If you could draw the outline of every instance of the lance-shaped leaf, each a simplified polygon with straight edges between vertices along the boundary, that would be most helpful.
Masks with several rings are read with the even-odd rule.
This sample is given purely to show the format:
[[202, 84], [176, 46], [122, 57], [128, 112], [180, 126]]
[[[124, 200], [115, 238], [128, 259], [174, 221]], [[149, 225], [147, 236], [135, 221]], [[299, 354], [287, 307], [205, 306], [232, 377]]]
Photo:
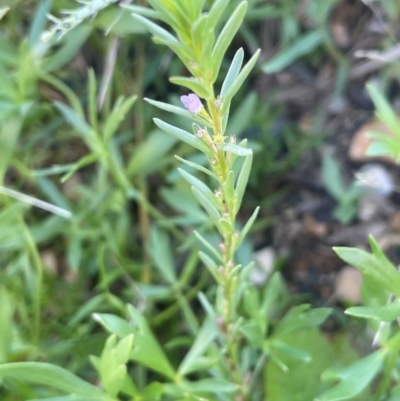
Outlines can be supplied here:
[[217, 260], [222, 262], [222, 260], [221, 256], [212, 244], [204, 238], [201, 234], [196, 231], [194, 231], [194, 233], [197, 238], [211, 253]]
[[375, 307], [351, 307], [346, 310], [345, 313], [352, 316], [368, 319], [374, 319], [380, 321], [390, 322], [396, 319], [400, 316], [400, 301], [396, 301], [383, 306]]
[[180, 365], [178, 371], [182, 375], [186, 375], [197, 370], [198, 361], [203, 355], [211, 343], [212, 343], [219, 333], [216, 329], [215, 325], [208, 317], [204, 323], [197, 336], [195, 341], [183, 360]]
[[221, 149], [226, 152], [229, 152], [234, 154], [238, 156], [247, 156], [252, 155], [252, 150], [244, 147], [239, 144], [239, 145], [229, 143], [225, 143], [227, 144], [222, 145]]
[[217, 179], [216, 175], [212, 172], [206, 168], [198, 164], [182, 158], [176, 155], [175, 154], [175, 158], [188, 166], [204, 173], [215, 179]]
[[227, 90], [223, 98], [221, 99], [222, 103], [221, 110], [221, 114], [224, 115], [229, 109], [232, 98], [234, 97], [239, 90], [246, 79], [254, 67], [257, 61], [260, 54], [260, 50], [257, 51], [252, 57], [246, 64], [240, 72], [237, 77]]
[[211, 157], [212, 157], [212, 152], [208, 145], [192, 134], [188, 132], [167, 123], [159, 119], [155, 118], [154, 121], [157, 126], [165, 132], [194, 147]]
[[235, 81], [238, 76], [242, 66], [244, 56], [244, 52], [242, 47], [236, 53], [233, 59], [227, 74], [223, 83], [220, 95], [221, 99], [225, 97], [227, 92], [232, 85]]
[[161, 19], [163, 18], [162, 14], [148, 7], [146, 7], [135, 5], [121, 3], [119, 6], [120, 7], [134, 14], [142, 15], [142, 16], [154, 19]]
[[368, 276], [379, 285], [386, 290], [392, 293], [398, 297], [400, 297], [400, 275], [394, 266], [386, 257], [371, 235], [369, 238], [370, 245], [373, 252], [372, 254], [360, 249], [355, 248], [337, 247], [334, 248], [335, 252], [347, 263], [357, 268], [364, 274]]
[[335, 401], [348, 400], [352, 399], [362, 392], [366, 388], [381, 369], [385, 358], [385, 350], [379, 350], [366, 357], [359, 360], [353, 364], [345, 368], [340, 369], [330, 368], [323, 372], [321, 379], [325, 381], [335, 380], [340, 382], [330, 389], [326, 391], [320, 396], [316, 398], [316, 401]]
[[178, 77], [171, 77], [170, 80], [173, 83], [177, 85], [183, 86], [188, 88], [195, 93], [200, 97], [204, 98], [208, 98], [211, 94], [205, 85], [200, 81], [196, 78]]
[[215, 195], [204, 183], [194, 176], [186, 171], [182, 169], [178, 168], [178, 171], [185, 180], [192, 186], [199, 190], [218, 211], [221, 207]]
[[236, 244], [236, 248], [237, 250], [247, 235], [255, 221], [257, 217], [260, 207], [257, 207], [250, 218], [249, 219], [240, 233], [239, 237]]
[[221, 216], [219, 212], [212, 202], [199, 190], [195, 187], [192, 187], [192, 190], [196, 198], [204, 209], [205, 209], [208, 214], [216, 226], [219, 228], [219, 220]]
[[212, 52], [213, 74], [212, 79], [212, 83], [217, 79], [221, 64], [226, 51], [240, 27], [246, 13], [247, 7], [247, 2], [241, 2], [227, 22], [219, 36]]
[[201, 117], [193, 113], [186, 109], [166, 103], [152, 100], [147, 98], [144, 98], [145, 101], [154, 106], [160, 109], [179, 115], [183, 116], [196, 122], [199, 124], [204, 125], [208, 127], [212, 127], [212, 126], [208, 121]]
[[27, 381], [26, 382], [48, 386], [63, 391], [80, 396], [96, 397], [99, 401], [109, 399], [106, 394], [102, 392], [99, 388], [84, 381], [70, 372], [58, 366], [46, 363], [32, 362], [15, 362], [17, 363], [1, 364], [0, 367], [0, 378], [8, 378]]
[[220, 20], [220, 19], [223, 14], [223, 13], [231, 0], [215, 0], [213, 3], [211, 8], [208, 14], [207, 29], [207, 31], [213, 31]]
[[199, 256], [203, 262], [210, 273], [214, 278], [218, 284], [222, 284], [222, 278], [220, 272], [218, 271], [218, 267], [214, 260], [208, 255], [206, 253], [199, 251]]
[[132, 14], [132, 17], [141, 24], [149, 31], [153, 34], [155, 38], [160, 38], [165, 45], [169, 46], [180, 46], [178, 39], [172, 35], [166, 30], [148, 19], [140, 15]]
[[172, 285], [177, 282], [175, 267], [171, 251], [171, 245], [168, 237], [166, 233], [154, 227], [150, 232], [150, 237], [148, 247], [148, 251], [152, 258], [153, 262], [167, 282]]
[[240, 208], [241, 204], [245, 191], [249, 177], [251, 169], [252, 161], [252, 154], [248, 156], [246, 156], [246, 157], [239, 175], [236, 186], [236, 213]]

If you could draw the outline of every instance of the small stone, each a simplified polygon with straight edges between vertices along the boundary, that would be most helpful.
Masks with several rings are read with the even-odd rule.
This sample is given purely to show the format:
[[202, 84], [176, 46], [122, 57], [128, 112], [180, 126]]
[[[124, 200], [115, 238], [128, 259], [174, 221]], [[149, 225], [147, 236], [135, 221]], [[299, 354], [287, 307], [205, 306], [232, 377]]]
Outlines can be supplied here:
[[377, 132], [383, 134], [381, 135], [394, 136], [391, 132], [383, 122], [375, 120], [376, 121], [369, 121], [362, 125], [353, 136], [352, 141], [350, 145], [348, 155], [351, 160], [355, 162], [366, 162], [374, 160], [382, 160], [393, 163], [396, 161], [393, 158], [386, 156], [379, 157], [367, 156], [367, 151], [373, 141], [369, 136], [370, 132]]
[[349, 302], [353, 304], [361, 304], [361, 294], [362, 274], [356, 269], [350, 266], [346, 266], [341, 270], [337, 276], [335, 286], [335, 296], [338, 301], [342, 301]]
[[250, 274], [250, 281], [255, 285], [260, 286], [264, 284], [268, 279], [274, 270], [275, 258], [275, 250], [271, 247], [266, 247], [254, 253], [255, 264]]

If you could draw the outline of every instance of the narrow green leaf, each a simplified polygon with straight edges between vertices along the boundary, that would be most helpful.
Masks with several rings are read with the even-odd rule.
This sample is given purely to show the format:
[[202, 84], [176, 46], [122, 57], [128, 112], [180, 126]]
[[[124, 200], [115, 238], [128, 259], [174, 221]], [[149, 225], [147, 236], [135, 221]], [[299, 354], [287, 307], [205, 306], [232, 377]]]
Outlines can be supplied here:
[[199, 300], [207, 314], [211, 319], [211, 321], [215, 322], [217, 318], [217, 314], [215, 310], [207, 298], [204, 293], [200, 292], [198, 295]]
[[178, 167], [178, 171], [183, 178], [192, 186], [198, 189], [209, 202], [219, 211], [221, 207], [214, 193], [200, 180], [191, 174], [184, 170]]
[[80, 396], [91, 396], [96, 397], [100, 400], [106, 400], [107, 396], [98, 388], [88, 383], [66, 370], [54, 365], [46, 363], [30, 362], [15, 362], [17, 363], [1, 364], [0, 367], [0, 377], [16, 379], [36, 384], [44, 385], [73, 394]]
[[374, 319], [376, 320], [390, 322], [396, 319], [400, 316], [400, 301], [396, 301], [387, 305], [376, 307], [351, 307], [346, 309], [345, 313], [352, 316], [368, 319]]
[[56, 101], [55, 104], [56, 107], [61, 113], [67, 122], [72, 126], [86, 139], [93, 138], [93, 130], [82, 117], [81, 117], [71, 108], [63, 103]]
[[252, 155], [252, 150], [247, 148], [245, 148], [239, 145], [229, 143], [225, 143], [227, 144], [222, 145], [221, 149], [226, 152], [229, 152], [234, 154], [238, 156], [248, 156]]
[[221, 218], [219, 221], [219, 226], [224, 236], [229, 234], [232, 233], [233, 229], [232, 225], [231, 224], [227, 219]]
[[229, 109], [231, 100], [236, 94], [239, 90], [246, 79], [254, 67], [257, 61], [261, 51], [257, 50], [256, 52], [243, 68], [235, 80], [231, 85], [227, 91], [222, 101], [221, 112], [223, 116]]
[[132, 107], [137, 98], [136, 94], [124, 100], [123, 97], [119, 97], [116, 102], [111, 113], [109, 115], [106, 121], [103, 131], [104, 142], [108, 143], [117, 130], [126, 115]]
[[187, 160], [175, 155], [174, 157], [178, 160], [182, 162], [190, 167], [202, 172], [206, 174], [215, 179], [217, 179], [216, 175], [212, 172], [206, 168], [198, 164]]
[[319, 46], [322, 42], [322, 37], [319, 31], [315, 30], [308, 33], [302, 36], [289, 46], [281, 51], [278, 55], [274, 57], [262, 66], [262, 70], [266, 73], [274, 73], [279, 71], [285, 68], [300, 57], [311, 52]]
[[205, 85], [196, 78], [178, 77], [171, 77], [170, 80], [171, 83], [182, 86], [188, 88], [202, 98], [209, 98], [211, 94]]
[[249, 219], [244, 227], [241, 231], [236, 245], [236, 249], [238, 249], [250, 230], [256, 219], [258, 215], [260, 208], [261, 207], [257, 207], [250, 218]]
[[61, 178], [59, 182], [64, 183], [70, 179], [73, 174], [83, 167], [95, 162], [95, 161], [99, 160], [99, 155], [92, 153], [90, 153], [79, 160], [79, 161], [72, 165], [68, 172], [63, 176]]
[[161, 274], [165, 279], [168, 283], [174, 285], [177, 281], [174, 261], [171, 250], [171, 246], [170, 242], [166, 233], [162, 231], [155, 227], [151, 227], [150, 235], [148, 247], [148, 251], [155, 265], [158, 269]]
[[213, 259], [205, 253], [201, 251], [199, 253], [200, 260], [201, 259], [212, 276], [213, 276], [217, 283], [222, 284], [222, 278], [220, 273], [219, 273], [217, 264], [215, 263]]
[[167, 133], [192, 146], [196, 148], [211, 157], [212, 153], [211, 149], [202, 141], [198, 138], [192, 134], [167, 123], [159, 119], [156, 118], [153, 120], [158, 127]]
[[197, 115], [183, 108], [166, 103], [152, 100], [147, 98], [144, 98], [145, 101], [154, 106], [166, 111], [179, 115], [183, 116], [196, 122], [199, 124], [204, 125], [208, 127], [212, 126], [208, 121]]
[[215, 0], [213, 3], [211, 8], [208, 14], [207, 29], [210, 32], [214, 30], [220, 20], [221, 17], [226, 9], [228, 5], [231, 0]]
[[235, 54], [227, 74], [223, 83], [220, 95], [221, 99], [222, 102], [227, 92], [234, 82], [238, 76], [243, 63], [244, 53], [243, 48], [240, 48]]
[[241, 25], [247, 10], [247, 2], [243, 1], [237, 7], [227, 22], [220, 34], [213, 49], [212, 54], [213, 71], [212, 84], [217, 79], [221, 64], [226, 51], [240, 27]]
[[194, 195], [201, 205], [206, 211], [217, 227], [219, 226], [219, 220], [221, 216], [217, 209], [211, 201], [200, 191], [195, 187], [192, 187], [192, 192], [193, 190]]
[[144, 17], [140, 15], [136, 14], [132, 14], [132, 17], [137, 21], [146, 27], [146, 29], [152, 33], [156, 38], [160, 38], [165, 44], [179, 47], [181, 45], [180, 44], [177, 38], [176, 38], [163, 28]]
[[178, 373], [184, 376], [197, 370], [196, 365], [198, 360], [204, 353], [217, 336], [218, 332], [216, 329], [215, 324], [208, 318], [206, 318], [190, 350], [185, 356], [178, 369]]
[[222, 262], [222, 259], [220, 254], [219, 253], [211, 243], [204, 238], [199, 232], [195, 231], [193, 231], [193, 232], [199, 241], [216, 257], [216, 259]]
[[139, 15], [150, 18], [155, 19], [162, 19], [162, 15], [158, 12], [148, 7], [145, 7], [141, 6], [122, 3], [118, 5], [120, 7], [124, 9], [125, 9], [133, 14]]
[[240, 208], [245, 191], [250, 174], [251, 169], [252, 161], [253, 158], [251, 153], [251, 155], [247, 156], [246, 157], [239, 175], [236, 186], [236, 213]]

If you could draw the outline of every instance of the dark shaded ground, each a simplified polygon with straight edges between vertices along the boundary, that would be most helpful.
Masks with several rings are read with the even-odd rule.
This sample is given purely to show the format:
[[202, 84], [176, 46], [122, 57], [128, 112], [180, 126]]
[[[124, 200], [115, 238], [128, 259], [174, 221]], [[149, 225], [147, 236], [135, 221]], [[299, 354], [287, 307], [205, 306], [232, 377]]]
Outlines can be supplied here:
[[[382, 130], [382, 126], [368, 126], [374, 119], [374, 108], [364, 84], [374, 82], [388, 88], [388, 94], [394, 107], [400, 104], [400, 94], [395, 63], [386, 62], [400, 57], [400, 48], [396, 41], [400, 36], [399, 25], [390, 20], [378, 2], [368, 7], [360, 1], [343, 1], [336, 6], [330, 17], [330, 31], [335, 50], [327, 49], [323, 56], [303, 58], [282, 72], [270, 75], [262, 75], [256, 86], [261, 96], [276, 91], [273, 100], [273, 104], [283, 106], [283, 114], [285, 118], [297, 124], [306, 135], [319, 129], [318, 135], [329, 135], [322, 148], [306, 150], [297, 166], [284, 176], [283, 184], [289, 192], [274, 206], [272, 230], [268, 233], [273, 237], [272, 244], [278, 254], [289, 255], [283, 270], [292, 291], [311, 293], [322, 304], [345, 300], [341, 294], [342, 283], [336, 284], [345, 264], [332, 252], [332, 246], [354, 246], [367, 248], [368, 234], [373, 234], [395, 264], [400, 262], [400, 197], [397, 191], [400, 177], [398, 168], [392, 161], [371, 159], [365, 155], [366, 132], [373, 130]], [[338, 163], [346, 185], [350, 185], [360, 168], [377, 168], [385, 176], [377, 178], [377, 190], [359, 198], [357, 213], [345, 224], [339, 223], [333, 214], [338, 203], [329, 193], [321, 177], [322, 158], [325, 153], [331, 154]], [[273, 20], [262, 23], [263, 55], [265, 61], [276, 54], [279, 23]], [[359, 283], [357, 278], [349, 276], [344, 282], [354, 281], [353, 287], [345, 291], [352, 293], [359, 291]], [[389, 190], [381, 194], [379, 189], [385, 186], [385, 180], [389, 180]], [[302, 23], [307, 26], [305, 18]]]

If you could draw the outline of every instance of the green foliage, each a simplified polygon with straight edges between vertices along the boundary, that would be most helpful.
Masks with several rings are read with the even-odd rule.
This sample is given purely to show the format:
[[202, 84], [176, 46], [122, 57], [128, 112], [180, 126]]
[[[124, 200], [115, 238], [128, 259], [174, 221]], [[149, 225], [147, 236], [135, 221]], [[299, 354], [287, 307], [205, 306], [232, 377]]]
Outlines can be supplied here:
[[[34, 400], [92, 401], [215, 400], [257, 401], [265, 399], [332, 400], [368, 396], [372, 380], [380, 381], [377, 396], [386, 395], [400, 346], [398, 337], [390, 325], [399, 315], [398, 301], [384, 305], [349, 308], [348, 314], [379, 322], [378, 351], [358, 361], [343, 335], [329, 342], [318, 330], [332, 310], [296, 304], [277, 271], [259, 289], [249, 279], [253, 264], [240, 254], [261, 210], [254, 205], [242, 227], [238, 218], [249, 183], [257, 181], [255, 170], [271, 173], [286, 171], [315, 139], [298, 140], [296, 132], [285, 133], [282, 142], [268, 132], [272, 111], [245, 82], [257, 68], [260, 51], [249, 25], [262, 18], [282, 18], [282, 52], [262, 66], [264, 72], [281, 70], [297, 59], [331, 44], [325, 25], [334, 2], [310, 2], [305, 13], [316, 23], [316, 29], [302, 35], [293, 14], [293, 1], [267, 4], [258, 0], [152, 0], [122, 5], [112, 0], [90, 0], [81, 2], [58, 18], [52, 16], [50, 29], [45, 31], [46, 14], [60, 15], [65, 1], [40, 1], [27, 34], [24, 14], [16, 8], [0, 10], [1, 24], [7, 24], [0, 42], [0, 181], [2, 192], [0, 216], [0, 283], [0, 398], [5, 401]], [[368, 275], [374, 284], [398, 296], [399, 275], [372, 239], [373, 253], [339, 248], [338, 254]], [[354, 212], [355, 198], [340, 181], [338, 171], [329, 167], [324, 174], [335, 174], [336, 187], [327, 188], [343, 208]], [[247, 141], [240, 136], [255, 120], [265, 135], [260, 139]], [[185, 109], [171, 92], [194, 96], [195, 105], [183, 102]], [[377, 95], [380, 112], [394, 124], [388, 107]], [[282, 144], [290, 149], [283, 162], [274, 162]], [[267, 156], [256, 154], [262, 144], [268, 149]], [[164, 83], [167, 74], [180, 89]], [[95, 60], [81, 47], [94, 48]], [[148, 31], [158, 46], [149, 44]], [[244, 46], [230, 53], [238, 41]]]

